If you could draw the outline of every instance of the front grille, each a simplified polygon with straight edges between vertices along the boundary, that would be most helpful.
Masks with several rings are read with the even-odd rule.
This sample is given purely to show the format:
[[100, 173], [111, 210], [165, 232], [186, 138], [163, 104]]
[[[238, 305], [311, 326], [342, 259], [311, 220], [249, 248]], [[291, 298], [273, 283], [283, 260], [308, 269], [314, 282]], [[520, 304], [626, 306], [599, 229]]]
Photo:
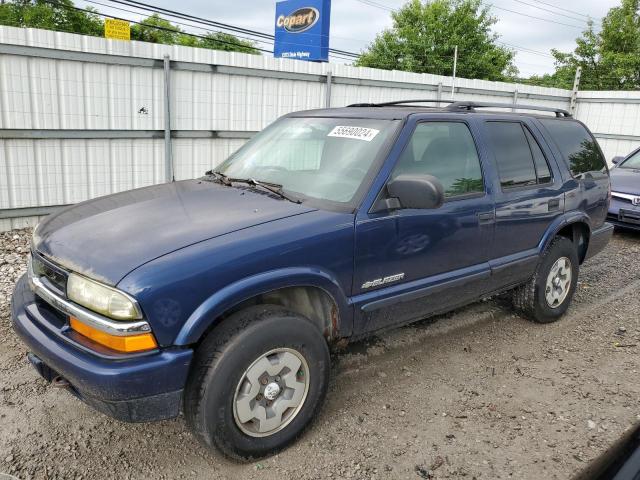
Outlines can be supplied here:
[[37, 253], [32, 253], [32, 268], [35, 276], [40, 278], [44, 281], [59, 295], [66, 297], [66, 286], [68, 274], [63, 270], [41, 256]]
[[626, 198], [618, 196], [614, 194], [613, 193], [612, 198], [622, 203], [625, 203], [632, 204], [632, 200], [630, 198]]
[[627, 223], [640, 224], [640, 211], [632, 211], [628, 210], [620, 209], [619, 214], [619, 220], [622, 222]]

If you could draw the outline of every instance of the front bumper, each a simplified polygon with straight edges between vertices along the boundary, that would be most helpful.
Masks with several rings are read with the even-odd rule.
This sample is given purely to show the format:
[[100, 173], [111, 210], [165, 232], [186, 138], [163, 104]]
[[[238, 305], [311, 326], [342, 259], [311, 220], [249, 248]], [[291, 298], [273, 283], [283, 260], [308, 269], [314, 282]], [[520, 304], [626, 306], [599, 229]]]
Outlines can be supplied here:
[[630, 201], [621, 199], [614, 196], [611, 201], [609, 208], [607, 219], [608, 222], [618, 227], [639, 231], [640, 231], [640, 207], [633, 205]]
[[109, 355], [104, 352], [92, 352], [72, 340], [66, 324], [61, 324], [59, 315], [32, 292], [25, 275], [17, 282], [12, 299], [12, 320], [14, 329], [27, 346], [31, 352], [29, 359], [43, 377], [49, 380], [56, 376], [61, 376], [69, 382], [69, 391], [98, 410], [120, 420], [134, 422], [158, 420], [174, 417], [180, 413], [182, 394], [186, 381], [193, 352], [191, 349], [167, 349], [139, 355]]

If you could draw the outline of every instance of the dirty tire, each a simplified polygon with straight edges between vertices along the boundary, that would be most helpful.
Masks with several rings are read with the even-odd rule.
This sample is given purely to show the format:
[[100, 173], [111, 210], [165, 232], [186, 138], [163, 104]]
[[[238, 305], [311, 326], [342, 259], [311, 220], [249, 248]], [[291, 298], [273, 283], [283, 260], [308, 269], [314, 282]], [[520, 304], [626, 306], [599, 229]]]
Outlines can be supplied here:
[[[538, 323], [549, 323], [558, 320], [566, 311], [570, 304], [576, 288], [579, 270], [579, 260], [576, 247], [572, 241], [564, 237], [556, 237], [547, 248], [541, 258], [534, 274], [530, 281], [514, 290], [512, 299], [515, 308], [527, 318]], [[554, 308], [550, 307], [545, 298], [545, 290], [547, 278], [554, 263], [563, 256], [571, 261], [571, 282], [569, 291], [561, 304]]]
[[[298, 438], [321, 407], [326, 395], [330, 370], [330, 358], [327, 343], [317, 326], [304, 317], [274, 305], [251, 306], [230, 316], [218, 327], [211, 331], [196, 351], [184, 395], [184, 412], [187, 423], [196, 437], [207, 447], [214, 447], [230, 458], [242, 461], [248, 461], [276, 453]], [[257, 437], [246, 434], [238, 426], [234, 417], [234, 398], [238, 384], [248, 368], [263, 354], [277, 348], [293, 348], [305, 358], [309, 369], [307, 393], [300, 409], [290, 422], [280, 430], [267, 436]]]

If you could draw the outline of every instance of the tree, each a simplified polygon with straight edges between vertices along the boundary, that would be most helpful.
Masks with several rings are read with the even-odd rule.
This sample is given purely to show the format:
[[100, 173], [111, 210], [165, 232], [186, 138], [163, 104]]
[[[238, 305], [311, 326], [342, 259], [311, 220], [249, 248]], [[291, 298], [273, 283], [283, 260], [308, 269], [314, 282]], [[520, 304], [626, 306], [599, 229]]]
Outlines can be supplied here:
[[[104, 36], [104, 23], [99, 13], [90, 7], [83, 10], [75, 9], [71, 0], [56, 0], [56, 3], [39, 0], [15, 0], [10, 2], [0, 4], [0, 25], [6, 25], [27, 28], [37, 28], [96, 36]], [[233, 35], [222, 32], [214, 32], [202, 37], [188, 34], [170, 22], [155, 14], [138, 23], [131, 26], [131, 36], [132, 40], [173, 45], [179, 45], [256, 54], [260, 53], [252, 42], [239, 39]]]
[[535, 76], [528, 79], [528, 83], [571, 89], [577, 67], [582, 67], [580, 88], [596, 90], [627, 90], [640, 88], [640, 33], [639, 0], [622, 0], [621, 6], [610, 9], [607, 15], [603, 18], [601, 31], [596, 34], [593, 22], [589, 22], [587, 28], [576, 41], [576, 47], [572, 53], [564, 53], [554, 49], [551, 53], [555, 58], [555, 73], [539, 77]]
[[259, 54], [259, 51], [254, 46], [253, 42], [239, 39], [233, 35], [223, 32], [216, 32], [206, 35], [206, 38], [200, 40], [198, 46], [211, 49], [227, 51], [233, 51], [254, 54]]
[[103, 36], [103, 20], [88, 7], [89, 13], [73, 9], [73, 3], [69, 0], [57, 0], [56, 4], [49, 3], [39, 0], [18, 0], [0, 4], [0, 24], [18, 27], [37, 28], [97, 36]]
[[481, 0], [439, 0], [423, 3], [419, 0], [411, 0], [397, 11], [392, 12], [393, 26], [377, 35], [375, 39], [356, 61], [356, 65], [377, 68], [446, 75], [451, 75], [453, 68], [454, 47], [458, 45], [458, 56], [457, 73], [460, 77], [494, 80], [503, 80], [516, 74], [517, 70], [513, 64], [514, 52], [496, 45], [498, 36], [490, 30], [497, 20], [490, 15], [487, 7], [482, 7]]
[[138, 23], [131, 26], [131, 39], [145, 42], [165, 44], [171, 45], [180, 44], [180, 40], [182, 35], [179, 27], [175, 26], [168, 21], [160, 17], [156, 13]]

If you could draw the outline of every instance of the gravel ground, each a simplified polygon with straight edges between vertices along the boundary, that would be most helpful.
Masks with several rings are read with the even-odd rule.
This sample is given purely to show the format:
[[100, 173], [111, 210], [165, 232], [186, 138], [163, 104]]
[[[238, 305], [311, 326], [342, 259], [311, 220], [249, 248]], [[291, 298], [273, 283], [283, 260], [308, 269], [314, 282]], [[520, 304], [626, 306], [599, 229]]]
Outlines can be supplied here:
[[344, 478], [368, 479], [405, 478], [568, 478], [582, 469], [640, 419], [640, 295], [640, 235], [617, 233], [606, 251], [583, 266], [577, 295], [567, 316], [553, 325], [535, 325], [513, 314], [504, 299], [482, 302], [430, 321], [395, 330], [381, 338], [355, 344], [334, 357], [333, 374], [327, 404], [312, 428], [293, 446], [278, 456], [248, 465], [237, 465], [203, 449], [190, 435], [181, 419], [150, 424], [123, 424], [98, 414], [66, 393], [48, 386], [25, 360], [25, 349], [10, 328], [9, 293], [24, 268], [30, 231], [0, 233], [0, 471], [22, 478], [208, 478], [281, 479]]

